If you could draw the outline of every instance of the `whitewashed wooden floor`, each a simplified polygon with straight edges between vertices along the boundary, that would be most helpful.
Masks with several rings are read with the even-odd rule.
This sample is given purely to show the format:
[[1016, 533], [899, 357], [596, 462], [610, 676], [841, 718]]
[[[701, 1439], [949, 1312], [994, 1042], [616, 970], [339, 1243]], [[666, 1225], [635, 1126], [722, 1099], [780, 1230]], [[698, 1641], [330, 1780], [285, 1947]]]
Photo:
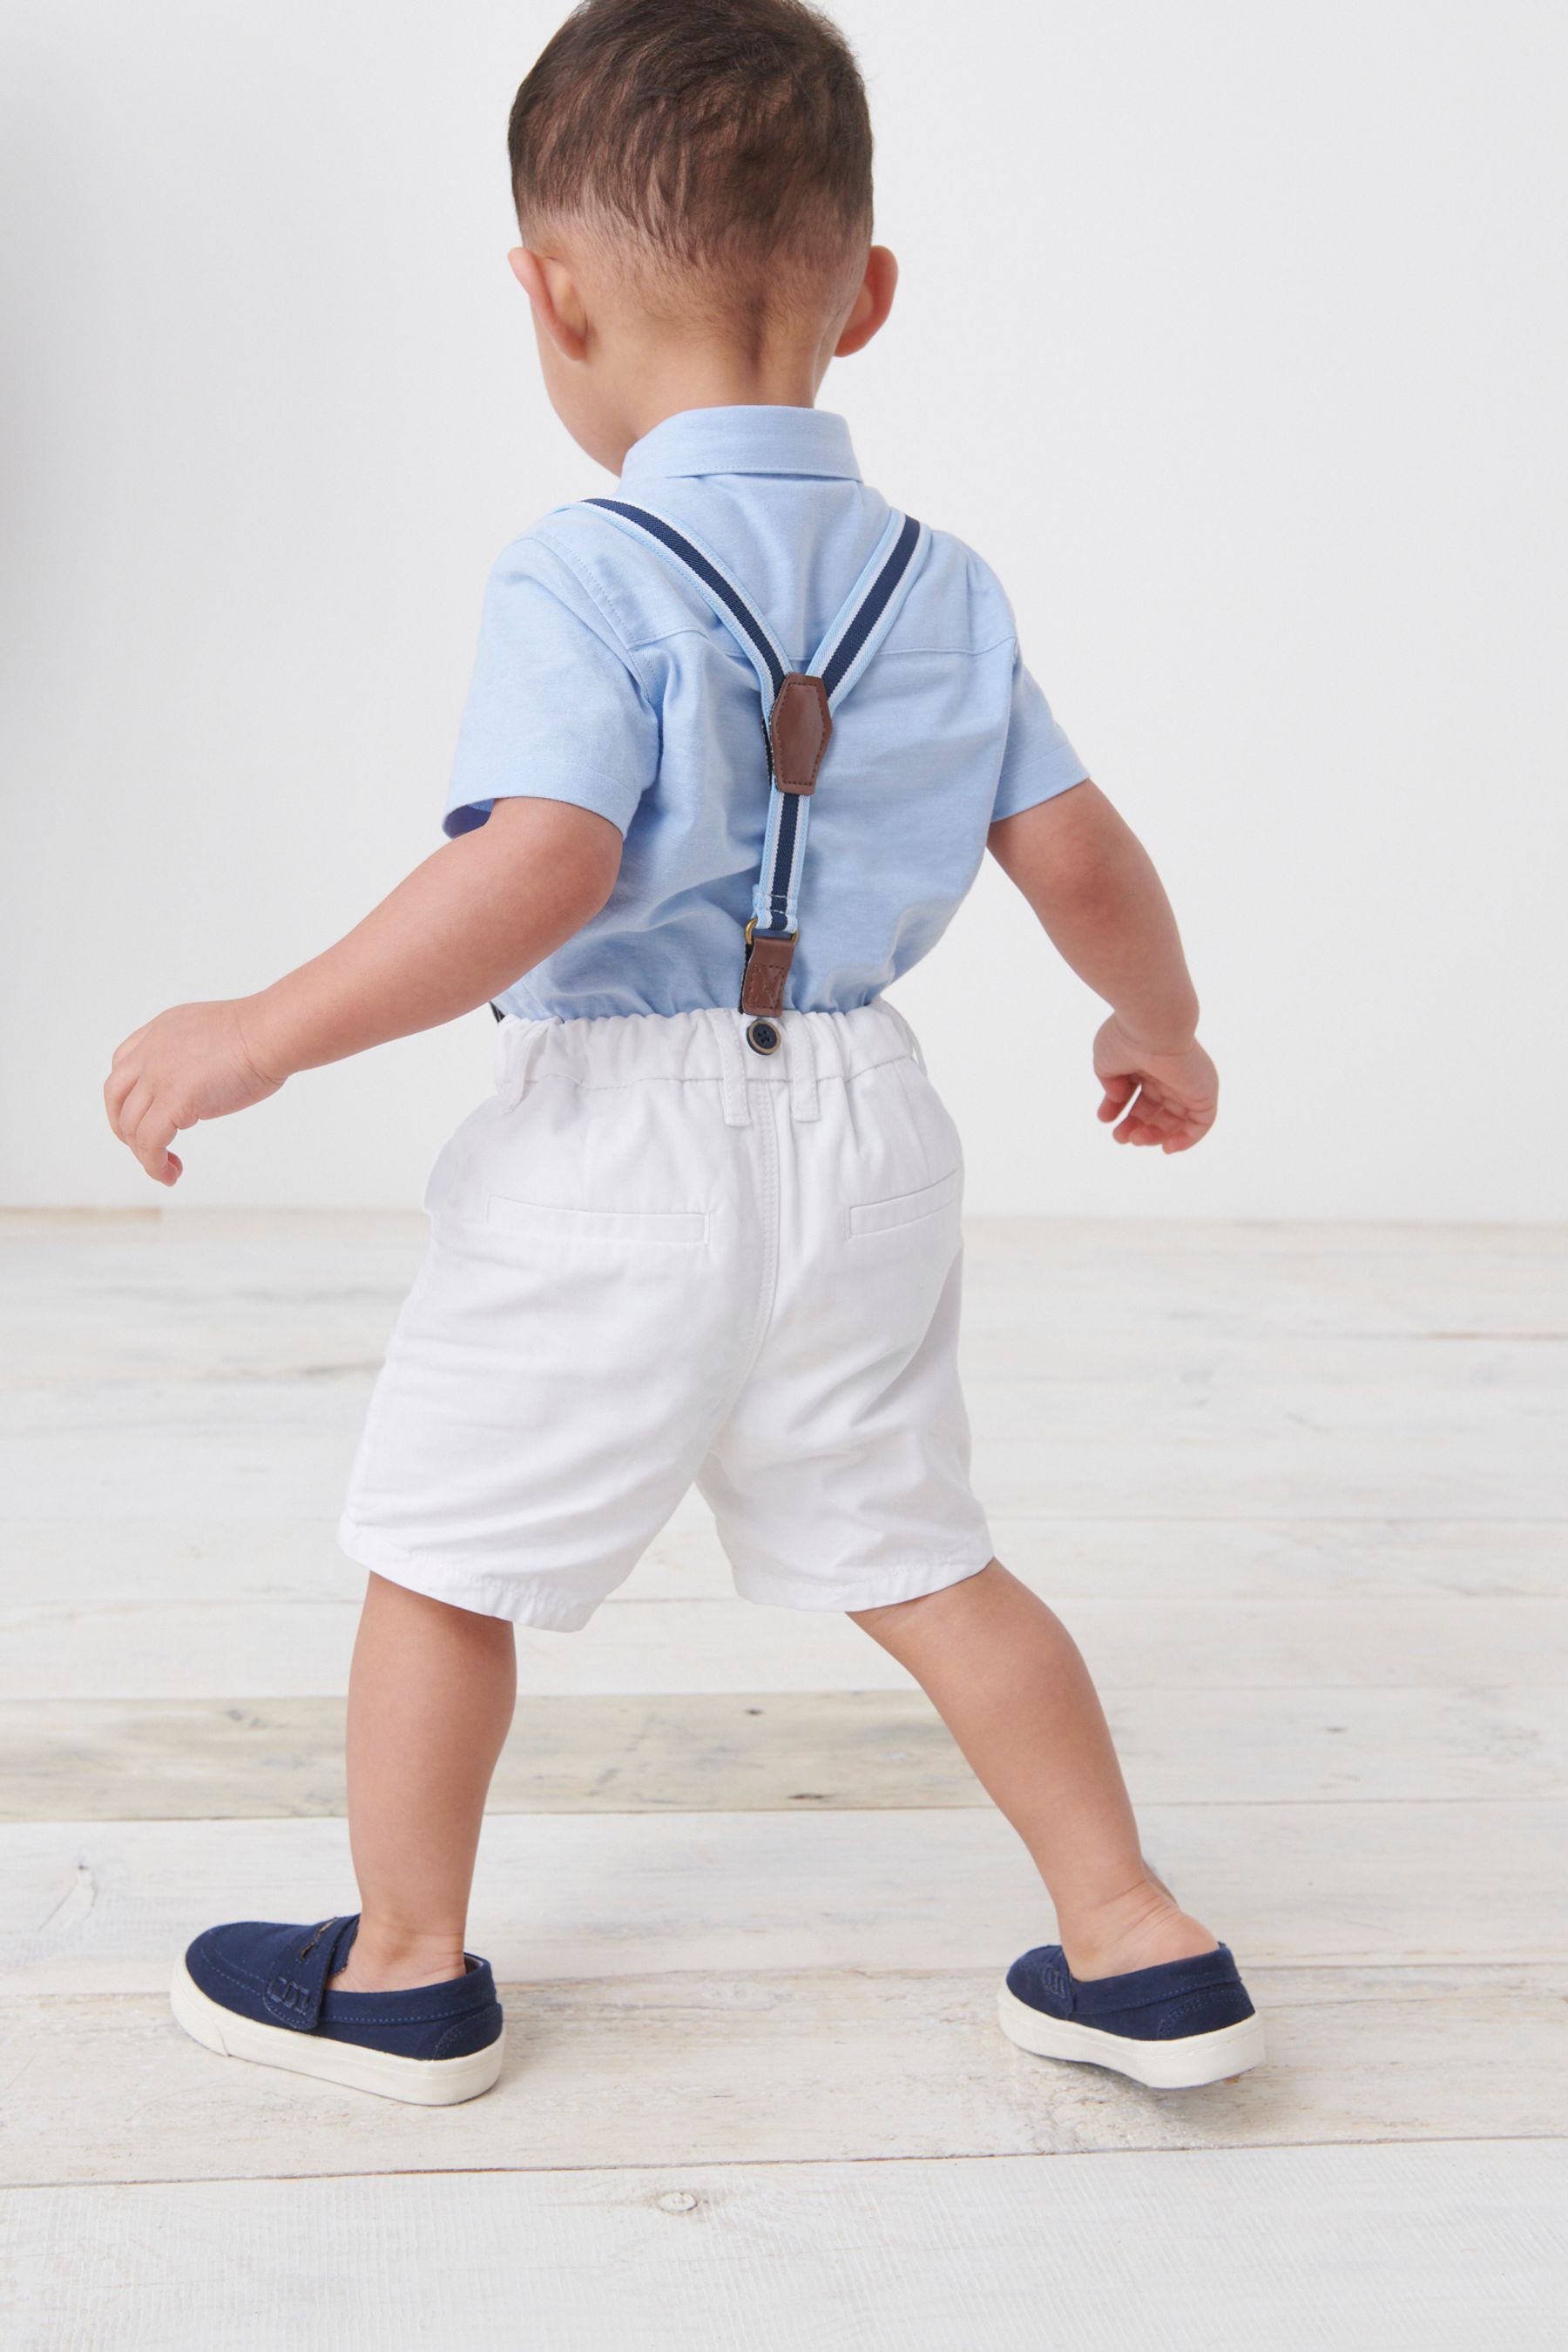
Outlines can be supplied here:
[[1233, 1943], [1271, 2017], [1270, 2067], [1211, 2093], [1166, 2096], [1014, 2053], [989, 2021], [998, 1969], [1052, 1926], [1030, 1872], [911, 1686], [852, 1626], [738, 1603], [700, 1511], [687, 1511], [585, 1634], [524, 1637], [521, 1719], [497, 1783], [472, 1930], [509, 1988], [510, 2065], [490, 2098], [431, 2116], [214, 2060], [178, 2036], [163, 1995], [172, 1951], [221, 1916], [316, 1916], [351, 1902], [336, 1743], [358, 1581], [330, 1534], [367, 1385], [421, 1233], [401, 1217], [223, 1216], [0, 1218], [0, 2345], [30, 2347], [500, 2347], [631, 2352], [1526, 2352], [1567, 2342], [1568, 2053], [1564, 2048], [1568, 1591], [1568, 1234], [1470, 1229], [991, 1226], [973, 1233], [966, 1344], [978, 1473], [1004, 1557], [1068, 1615], [1104, 1684], [1157, 1864]]

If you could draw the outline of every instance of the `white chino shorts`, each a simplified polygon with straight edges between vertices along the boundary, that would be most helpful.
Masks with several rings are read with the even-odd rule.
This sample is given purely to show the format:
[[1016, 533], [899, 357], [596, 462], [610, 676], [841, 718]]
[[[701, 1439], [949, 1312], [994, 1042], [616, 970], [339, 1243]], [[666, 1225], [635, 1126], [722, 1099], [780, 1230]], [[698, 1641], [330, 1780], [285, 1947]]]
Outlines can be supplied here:
[[385, 1578], [462, 1608], [552, 1629], [576, 1629], [628, 1574], [693, 1480], [710, 1507], [740, 1592], [759, 1601], [844, 1611], [896, 1602], [945, 1587], [984, 1568], [992, 1545], [968, 1481], [969, 1435], [955, 1361], [961, 1283], [961, 1144], [901, 1016], [880, 1002], [847, 1013], [784, 1013], [779, 1051], [763, 1058], [746, 1044], [746, 1017], [726, 1010], [556, 1022], [504, 1021], [498, 1033], [500, 1091], [462, 1125], [437, 1161], [428, 1190], [430, 1250], [392, 1337], [354, 1469], [340, 1538], [350, 1556]]

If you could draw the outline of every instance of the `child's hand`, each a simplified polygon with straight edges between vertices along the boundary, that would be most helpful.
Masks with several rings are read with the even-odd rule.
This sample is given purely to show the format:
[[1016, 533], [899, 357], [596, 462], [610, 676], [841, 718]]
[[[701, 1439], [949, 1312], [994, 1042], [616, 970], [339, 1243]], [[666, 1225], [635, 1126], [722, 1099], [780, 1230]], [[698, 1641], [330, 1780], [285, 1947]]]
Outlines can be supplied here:
[[239, 1006], [234, 1000], [177, 1005], [131, 1034], [115, 1052], [103, 1095], [111, 1128], [154, 1180], [172, 1187], [183, 1171], [182, 1161], [167, 1149], [180, 1129], [245, 1108], [277, 1091], [282, 1081], [266, 1076], [252, 1060], [241, 1028]]
[[1217, 1109], [1217, 1074], [1207, 1054], [1195, 1041], [1184, 1051], [1167, 1054], [1152, 1053], [1129, 1035], [1115, 1014], [1101, 1026], [1094, 1044], [1094, 1067], [1104, 1091], [1097, 1117], [1104, 1123], [1119, 1122], [1113, 1131], [1118, 1143], [1160, 1147], [1167, 1155], [1188, 1150], [1204, 1137], [1214, 1123]]

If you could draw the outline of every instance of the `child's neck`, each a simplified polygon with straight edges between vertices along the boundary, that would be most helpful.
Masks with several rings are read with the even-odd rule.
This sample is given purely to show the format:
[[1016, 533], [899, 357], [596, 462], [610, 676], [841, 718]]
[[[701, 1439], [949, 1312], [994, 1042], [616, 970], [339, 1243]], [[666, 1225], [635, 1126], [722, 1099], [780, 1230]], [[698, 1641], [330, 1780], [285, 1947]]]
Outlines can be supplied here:
[[764, 405], [812, 408], [826, 369], [826, 356], [810, 346], [765, 347], [753, 356], [725, 344], [715, 343], [645, 352], [625, 406], [629, 442], [640, 438], [667, 418], [686, 410], [711, 407]]

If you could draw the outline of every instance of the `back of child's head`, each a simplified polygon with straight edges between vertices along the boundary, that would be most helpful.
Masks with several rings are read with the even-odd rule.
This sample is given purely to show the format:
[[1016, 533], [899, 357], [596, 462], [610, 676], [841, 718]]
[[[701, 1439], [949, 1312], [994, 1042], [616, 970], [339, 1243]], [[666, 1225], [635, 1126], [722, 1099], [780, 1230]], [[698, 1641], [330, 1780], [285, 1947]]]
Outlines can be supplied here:
[[748, 332], [771, 321], [827, 315], [862, 270], [872, 228], [871, 134], [865, 90], [850, 47], [834, 26], [800, 0], [584, 0], [552, 37], [519, 89], [510, 116], [509, 143], [519, 221], [530, 244], [559, 235], [589, 241], [657, 314]]

